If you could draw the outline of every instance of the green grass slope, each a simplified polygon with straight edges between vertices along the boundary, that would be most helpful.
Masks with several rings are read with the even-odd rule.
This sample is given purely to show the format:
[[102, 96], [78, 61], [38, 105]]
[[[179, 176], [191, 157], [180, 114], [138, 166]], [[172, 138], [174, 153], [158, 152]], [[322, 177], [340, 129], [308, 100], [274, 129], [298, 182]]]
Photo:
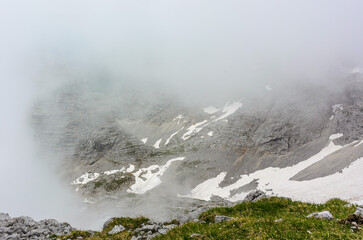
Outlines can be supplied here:
[[[156, 240], [193, 239], [218, 239], [222, 240], [241, 239], [363, 239], [363, 230], [352, 230], [350, 224], [345, 224], [339, 223], [339, 220], [345, 219], [350, 215], [355, 212], [356, 207], [347, 205], [347, 202], [337, 199], [331, 200], [324, 204], [313, 204], [290, 200], [282, 198], [273, 197], [271, 198], [266, 198], [256, 202], [244, 202], [233, 207], [215, 208], [203, 213], [199, 218], [199, 222], [190, 222], [170, 230], [167, 234], [152, 238]], [[81, 236], [85, 239], [131, 239], [133, 230], [149, 220], [145, 218], [117, 218], [105, 229], [101, 232], [90, 235], [84, 232], [73, 233], [67, 236], [63, 236], [59, 239], [76, 239]], [[306, 218], [310, 213], [323, 211], [330, 211], [336, 219], [331, 221], [312, 218]], [[121, 223], [127, 230], [117, 234], [111, 235], [107, 234], [113, 226]], [[219, 223], [214, 223], [215, 215], [222, 215], [233, 217], [233, 219]]]

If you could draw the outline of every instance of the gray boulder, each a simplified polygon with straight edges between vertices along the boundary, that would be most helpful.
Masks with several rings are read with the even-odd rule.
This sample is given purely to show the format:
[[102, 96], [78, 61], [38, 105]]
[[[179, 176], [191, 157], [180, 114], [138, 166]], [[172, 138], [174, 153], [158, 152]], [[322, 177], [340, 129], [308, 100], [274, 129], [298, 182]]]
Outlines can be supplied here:
[[266, 197], [266, 195], [263, 191], [259, 190], [256, 190], [251, 192], [245, 197], [244, 201], [249, 202], [255, 202], [261, 199]]
[[142, 230], [147, 231], [151, 231], [155, 232], [156, 231], [160, 228], [157, 224], [152, 224], [154, 225], [145, 225], [143, 228], [142, 226]]
[[334, 218], [332, 214], [328, 211], [322, 211], [324, 212], [319, 212], [313, 213], [307, 216], [309, 218], [324, 219], [329, 220], [333, 220]]

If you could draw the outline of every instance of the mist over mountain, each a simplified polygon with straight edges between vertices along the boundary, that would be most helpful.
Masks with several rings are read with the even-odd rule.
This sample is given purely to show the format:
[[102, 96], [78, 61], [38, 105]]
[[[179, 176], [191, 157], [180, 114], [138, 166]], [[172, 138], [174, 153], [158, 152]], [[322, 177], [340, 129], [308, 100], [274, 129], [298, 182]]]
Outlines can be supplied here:
[[309, 202], [323, 202], [334, 197], [362, 204], [361, 186], [363, 119], [363, 54], [362, 3], [355, 1], [273, 1], [269, 2], [255, 1], [64, 1], [52, 2], [38, 1], [4, 1], [0, 3], [0, 105], [1, 113], [0, 142], [1, 190], [0, 211], [16, 215], [28, 215], [36, 219], [55, 218], [69, 222], [75, 226], [98, 229], [106, 218], [114, 216], [144, 216], [164, 221], [179, 217], [196, 202], [223, 199], [234, 202], [242, 200], [253, 190], [261, 190], [272, 196], [281, 196]]

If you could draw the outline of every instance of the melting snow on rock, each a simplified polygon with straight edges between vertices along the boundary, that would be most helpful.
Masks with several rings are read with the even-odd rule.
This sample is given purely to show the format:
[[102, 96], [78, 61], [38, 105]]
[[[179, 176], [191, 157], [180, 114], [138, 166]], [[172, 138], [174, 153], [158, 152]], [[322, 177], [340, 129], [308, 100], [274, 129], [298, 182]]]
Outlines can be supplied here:
[[204, 120], [204, 121], [197, 123], [193, 125], [188, 128], [186, 133], [181, 137], [184, 141], [185, 140], [196, 134], [202, 130], [203, 128], [204, 127], [208, 125], [207, 120]]
[[183, 117], [182, 115], [179, 115], [172, 120], [175, 121], [177, 120], [178, 122], [177, 123], [178, 125]]
[[162, 140], [162, 138], [158, 140], [157, 140], [155, 144], [152, 146], [157, 149], [160, 148], [160, 144]]
[[110, 170], [102, 172], [104, 173], [86, 172], [86, 173], [82, 175], [71, 183], [73, 185], [80, 185], [88, 183], [88, 182], [96, 180], [99, 177], [103, 175], [110, 175], [121, 172], [124, 173], [130, 173], [134, 171], [135, 167], [135, 166], [131, 164], [126, 170], [124, 166], [120, 169]]
[[138, 194], [142, 194], [154, 188], [160, 184], [162, 182], [160, 178], [173, 162], [177, 161], [181, 161], [185, 159], [185, 157], [177, 157], [179, 158], [174, 158], [169, 160], [165, 165], [161, 166], [157, 165], [153, 165], [146, 168], [142, 168], [132, 174], [135, 176], [135, 184], [132, 185], [128, 191], [128, 192]]

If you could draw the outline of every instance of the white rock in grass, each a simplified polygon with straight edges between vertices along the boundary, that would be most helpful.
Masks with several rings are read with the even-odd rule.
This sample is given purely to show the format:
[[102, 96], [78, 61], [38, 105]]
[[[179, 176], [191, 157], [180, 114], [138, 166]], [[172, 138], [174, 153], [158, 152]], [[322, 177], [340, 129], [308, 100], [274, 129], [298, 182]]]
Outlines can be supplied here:
[[332, 214], [328, 211], [322, 211], [324, 212], [313, 213], [307, 216], [309, 218], [315, 218], [320, 219], [333, 220], [334, 218]]
[[119, 233], [125, 230], [125, 227], [121, 225], [115, 225], [112, 230], [107, 233], [110, 234], [114, 234]]
[[357, 207], [356, 212], [355, 210], [354, 215], [359, 216], [357, 217], [362, 217], [363, 219], [363, 208], [359, 207]]

